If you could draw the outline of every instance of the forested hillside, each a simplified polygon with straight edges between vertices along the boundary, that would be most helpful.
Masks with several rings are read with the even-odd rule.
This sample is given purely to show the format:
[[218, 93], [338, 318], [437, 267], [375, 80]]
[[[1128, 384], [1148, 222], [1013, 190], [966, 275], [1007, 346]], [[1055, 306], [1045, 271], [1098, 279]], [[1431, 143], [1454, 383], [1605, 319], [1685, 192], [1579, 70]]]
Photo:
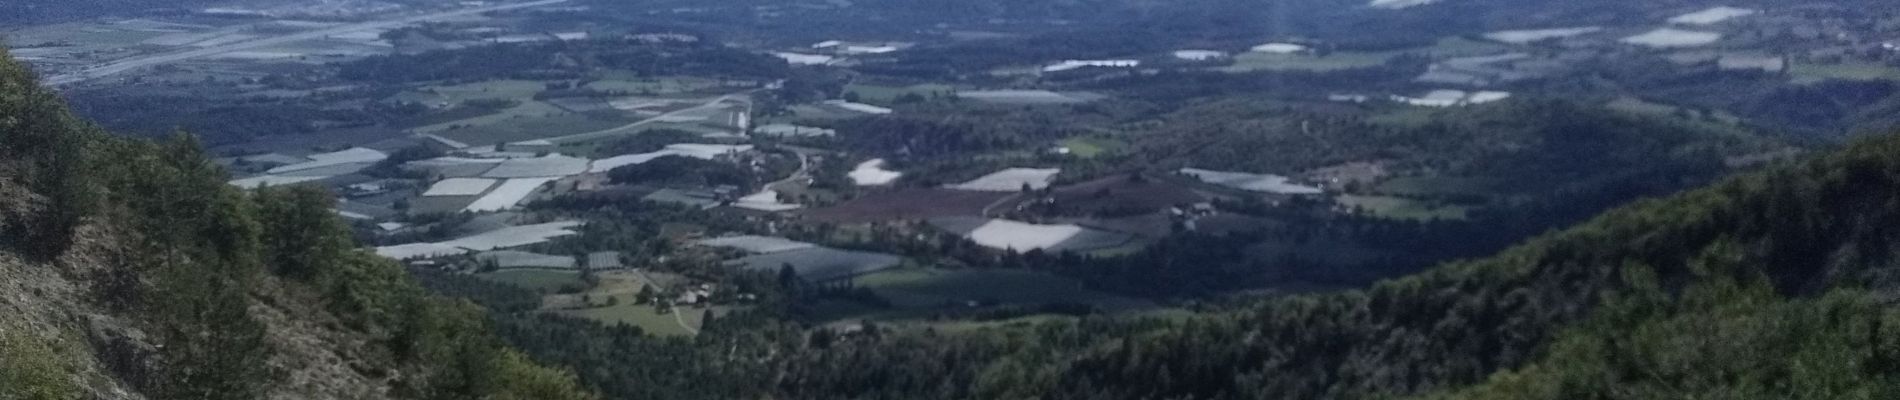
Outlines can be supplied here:
[[[696, 341], [643, 339], [634, 331], [513, 322], [507, 337], [537, 357], [571, 363], [614, 379], [652, 382], [635, 390], [610, 389], [608, 394], [642, 398], [692, 398], [692, 383], [703, 379], [755, 383], [724, 387], [722, 397], [955, 399], [982, 398], [1123, 399], [1385, 398], [1419, 396], [1438, 398], [1893, 398], [1900, 387], [1900, 316], [1890, 302], [1900, 281], [1893, 266], [1900, 218], [1900, 137], [1865, 140], [1832, 154], [1731, 179], [1707, 188], [1620, 208], [1571, 229], [1544, 235], [1491, 257], [1445, 265], [1417, 276], [1380, 283], [1367, 290], [1283, 298], [1189, 317], [1086, 317], [1078, 320], [1004, 325], [953, 332], [866, 327], [847, 331], [820, 329], [798, 337], [774, 323], [729, 319]], [[605, 343], [614, 343], [621, 356], [598, 356]]]
[[[1697, 395], [1731, 398], [1890, 398], [1900, 386], [1893, 308], [1885, 302], [1900, 282], [1892, 267], [1900, 205], [1900, 138], [1879, 138], [1804, 164], [1732, 179], [1710, 188], [1621, 208], [1575, 228], [1538, 238], [1489, 258], [1443, 266], [1423, 275], [1384, 283], [1365, 291], [1274, 300], [1229, 315], [1195, 317], [1182, 322], [1089, 322], [943, 338], [906, 336], [852, 341], [796, 365], [786, 390], [818, 399], [836, 394], [1008, 398], [1012, 394], [1045, 393], [1050, 398], [1369, 398], [1446, 389], [1483, 380], [1495, 372], [1529, 366], [1464, 395], [1499, 398], [1679, 398]], [[976, 392], [948, 395], [929, 394], [947, 378], [967, 378]], [[955, 349], [973, 345], [997, 352]], [[910, 356], [940, 348], [937, 356]], [[946, 366], [938, 356], [961, 359]], [[1006, 340], [1020, 334], [1034, 339]]]
[[278, 398], [589, 399], [565, 373], [533, 364], [488, 332], [485, 312], [466, 302], [430, 296], [396, 264], [356, 250], [345, 227], [330, 211], [330, 195], [309, 189], [244, 191], [226, 185], [226, 174], [203, 155], [197, 143], [186, 134], [158, 143], [112, 137], [73, 117], [54, 95], [38, 87], [30, 73], [12, 61], [0, 61], [0, 294], [0, 399], [229, 399]]

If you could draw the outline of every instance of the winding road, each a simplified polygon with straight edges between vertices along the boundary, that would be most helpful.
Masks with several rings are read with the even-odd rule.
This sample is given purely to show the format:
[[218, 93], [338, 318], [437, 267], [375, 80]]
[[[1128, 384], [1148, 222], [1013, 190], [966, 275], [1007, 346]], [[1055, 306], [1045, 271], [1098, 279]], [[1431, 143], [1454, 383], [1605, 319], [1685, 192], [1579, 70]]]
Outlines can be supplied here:
[[505, 4], [465, 9], [376, 21], [356, 23], [321, 29], [263, 38], [217, 46], [130, 58], [88, 67], [71, 73], [50, 76], [45, 81], [47, 85], [56, 86], [70, 84], [105, 77], [139, 68], [176, 62], [244, 50], [316, 39], [357, 31], [405, 26], [416, 23], [497, 11], [543, 6], [567, 2], [571, 0], [540, 0], [528, 2]]

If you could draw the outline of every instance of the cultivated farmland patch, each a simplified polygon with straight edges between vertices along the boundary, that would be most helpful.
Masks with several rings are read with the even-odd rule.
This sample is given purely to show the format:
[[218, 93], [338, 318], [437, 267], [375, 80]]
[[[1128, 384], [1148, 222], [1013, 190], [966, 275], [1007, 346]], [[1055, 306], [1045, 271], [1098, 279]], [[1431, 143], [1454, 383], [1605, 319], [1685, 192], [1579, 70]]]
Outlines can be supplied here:
[[739, 235], [699, 240], [695, 243], [702, 246], [730, 248], [756, 254], [766, 254], [786, 251], [807, 249], [817, 247], [815, 244], [794, 241], [783, 238], [766, 236], [746, 235]]
[[965, 237], [980, 245], [1001, 250], [1027, 251], [1032, 250], [1059, 251], [1088, 251], [1118, 246], [1126, 243], [1131, 239], [1129, 235], [1086, 228], [1071, 224], [1052, 225], [1034, 224], [1010, 220], [961, 217], [931, 219], [932, 224], [942, 229]]
[[474, 235], [437, 243], [419, 243], [379, 247], [375, 250], [378, 255], [398, 260], [416, 258], [422, 258], [516, 247], [546, 242], [557, 237], [579, 234], [571, 229], [584, 225], [580, 222], [569, 221], [507, 227]]
[[555, 154], [544, 157], [534, 158], [520, 158], [508, 159], [485, 173], [482, 177], [491, 178], [515, 178], [558, 177], [577, 175], [589, 171], [590, 160]]
[[1013, 192], [1020, 191], [1025, 187], [1038, 190], [1048, 187], [1062, 170], [1059, 169], [1009, 168], [966, 182], [948, 186], [952, 189], [976, 191], [1005, 192]]
[[516, 178], [507, 180], [466, 207], [463, 211], [476, 212], [482, 212], [506, 210], [516, 206], [523, 200], [548, 183], [556, 180], [558, 178]]
[[1191, 176], [1208, 183], [1231, 188], [1249, 191], [1283, 194], [1318, 194], [1324, 192], [1319, 188], [1291, 183], [1287, 177], [1276, 175], [1210, 170], [1191, 168], [1185, 168], [1179, 171], [1185, 175]]
[[498, 181], [493, 179], [471, 178], [450, 178], [434, 183], [422, 196], [467, 196], [480, 195], [495, 185]]
[[884, 169], [885, 159], [871, 159], [858, 164], [847, 175], [857, 186], [873, 186], [888, 185], [902, 176], [901, 172]]
[[1720, 33], [1684, 30], [1669, 28], [1662, 28], [1621, 39], [1622, 42], [1632, 44], [1656, 48], [1689, 47], [1708, 45], [1718, 41], [1723, 37]]
[[728, 264], [754, 271], [771, 272], [788, 265], [802, 278], [812, 281], [826, 281], [864, 274], [898, 266], [903, 262], [901, 257], [887, 254], [842, 250], [823, 247], [809, 248], [754, 255], [727, 262]]
[[960, 216], [979, 216], [985, 207], [1009, 197], [1009, 193], [995, 192], [984, 192], [938, 189], [903, 189], [892, 191], [874, 192], [835, 206], [804, 211], [806, 217], [816, 221], [839, 223], [862, 223], [901, 220], [921, 220], [941, 217]]

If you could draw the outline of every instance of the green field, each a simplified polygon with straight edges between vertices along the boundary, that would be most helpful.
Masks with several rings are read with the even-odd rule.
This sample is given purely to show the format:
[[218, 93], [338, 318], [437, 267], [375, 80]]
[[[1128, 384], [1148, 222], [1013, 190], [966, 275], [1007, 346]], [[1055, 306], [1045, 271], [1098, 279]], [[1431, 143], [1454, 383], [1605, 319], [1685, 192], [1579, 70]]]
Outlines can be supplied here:
[[[468, 111], [469, 115], [461, 118], [445, 121], [432, 121], [428, 124], [412, 128], [411, 132], [422, 133], [435, 133], [455, 129], [484, 126], [518, 118], [537, 118], [568, 114], [568, 112], [550, 104], [538, 101], [524, 100], [520, 104], [500, 111], [486, 112]], [[443, 113], [449, 116], [462, 116], [455, 112]]]
[[464, 84], [426, 87], [425, 91], [431, 91], [442, 96], [452, 104], [458, 104], [465, 101], [483, 99], [508, 99], [525, 101], [532, 98], [536, 94], [546, 89], [545, 83], [536, 81], [516, 80], [493, 80]]
[[1432, 121], [1432, 116], [1440, 110], [1426, 107], [1420, 107], [1404, 106], [1377, 113], [1368, 117], [1367, 121], [1375, 124], [1404, 127], [1414, 127], [1426, 125]]
[[555, 292], [567, 286], [578, 287], [585, 287], [585, 283], [581, 281], [578, 272], [543, 270], [506, 270], [497, 272], [479, 273], [474, 276], [501, 283], [513, 285], [527, 289], [545, 292]]
[[906, 86], [891, 86], [854, 83], [846, 86], [845, 93], [855, 93], [861, 102], [887, 105], [899, 97], [914, 93], [928, 98], [933, 95], [946, 96], [954, 96], [956, 91], [953, 86], [938, 84], [922, 84]]
[[435, 132], [441, 136], [472, 145], [481, 146], [585, 133], [610, 129], [626, 125], [633, 121], [575, 113], [546, 116], [510, 118], [496, 121], [483, 125], [470, 126]]
[[589, 89], [604, 91], [620, 91], [633, 94], [652, 95], [675, 94], [699, 91], [719, 87], [721, 83], [717, 80], [694, 77], [670, 77], [650, 78], [626, 77], [622, 78], [606, 79], [590, 82], [585, 87]]
[[1072, 155], [1083, 158], [1092, 158], [1107, 153], [1120, 151], [1128, 146], [1126, 142], [1110, 138], [1090, 136], [1066, 138], [1060, 144], [1070, 149]]
[[1852, 62], [1836, 64], [1812, 64], [1800, 63], [1794, 64], [1790, 73], [1793, 77], [1793, 82], [1799, 84], [1814, 83], [1832, 79], [1845, 80], [1900, 80], [1900, 69], [1888, 66], [1872, 63], [1861, 63]]
[[[691, 335], [690, 331], [680, 325], [673, 314], [660, 314], [653, 305], [634, 304], [627, 299], [621, 299], [620, 303], [613, 306], [576, 310], [566, 310], [558, 311], [559, 314], [598, 321], [610, 325], [622, 324], [637, 327], [650, 334], [661, 336], [682, 336]], [[690, 324], [696, 324], [703, 310], [684, 307], [673, 311], [686, 313], [679, 316]]]
[[1360, 196], [1348, 195], [1339, 197], [1338, 202], [1343, 206], [1361, 208], [1373, 215], [1386, 218], [1410, 220], [1457, 220], [1466, 218], [1470, 207], [1454, 205], [1443, 205], [1435, 206], [1427, 202], [1397, 197], [1379, 196]]

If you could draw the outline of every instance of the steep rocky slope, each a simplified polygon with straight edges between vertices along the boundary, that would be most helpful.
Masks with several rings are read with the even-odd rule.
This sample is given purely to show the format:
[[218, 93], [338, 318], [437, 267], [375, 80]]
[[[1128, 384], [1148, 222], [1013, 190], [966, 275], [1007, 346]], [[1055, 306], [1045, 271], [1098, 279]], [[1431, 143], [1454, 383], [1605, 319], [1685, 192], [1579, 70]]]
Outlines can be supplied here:
[[249, 193], [224, 185], [224, 176], [186, 135], [159, 144], [112, 137], [73, 117], [56, 97], [36, 85], [30, 73], [0, 54], [0, 399], [163, 399], [589, 398], [567, 374], [534, 365], [493, 337], [481, 312], [468, 304], [429, 297], [397, 265], [355, 250], [345, 229], [328, 210], [328, 194], [310, 190], [268, 190]]

